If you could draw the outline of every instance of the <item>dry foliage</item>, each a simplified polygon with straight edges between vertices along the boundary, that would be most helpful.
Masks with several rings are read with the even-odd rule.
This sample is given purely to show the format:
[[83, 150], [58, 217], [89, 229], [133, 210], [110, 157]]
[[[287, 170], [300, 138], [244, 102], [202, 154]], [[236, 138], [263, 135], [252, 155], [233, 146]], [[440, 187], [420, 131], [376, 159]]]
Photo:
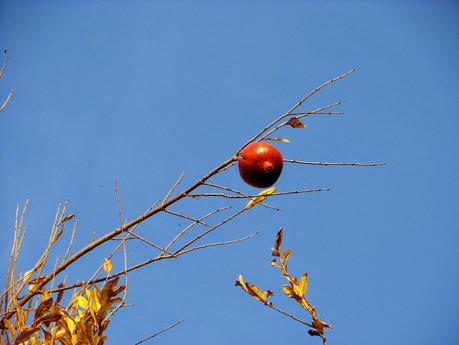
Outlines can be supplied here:
[[293, 300], [301, 307], [307, 311], [312, 319], [312, 323], [308, 323], [293, 315], [275, 306], [268, 298], [273, 296], [273, 292], [269, 290], [263, 291], [253, 284], [245, 281], [241, 273], [235, 283], [236, 286], [240, 286], [243, 290], [257, 300], [264, 303], [267, 306], [309, 327], [308, 333], [312, 336], [320, 336], [324, 345], [327, 344], [324, 328], [333, 328], [329, 324], [325, 322], [318, 317], [316, 309], [308, 300], [306, 296], [308, 285], [308, 274], [304, 273], [298, 278], [288, 272], [287, 262], [293, 251], [289, 249], [282, 250], [281, 246], [283, 237], [283, 231], [281, 228], [276, 235], [274, 246], [272, 249], [272, 256], [276, 258], [271, 261], [272, 266], [278, 268], [282, 276], [287, 280], [288, 284], [282, 285], [282, 290], [285, 295]]

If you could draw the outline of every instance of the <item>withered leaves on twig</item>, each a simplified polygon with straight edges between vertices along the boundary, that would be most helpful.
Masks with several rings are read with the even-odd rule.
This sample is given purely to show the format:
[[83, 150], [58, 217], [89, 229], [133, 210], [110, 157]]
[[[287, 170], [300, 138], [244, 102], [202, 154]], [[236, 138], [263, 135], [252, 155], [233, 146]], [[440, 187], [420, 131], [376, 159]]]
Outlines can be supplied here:
[[291, 117], [287, 122], [286, 124], [291, 126], [293, 128], [306, 128], [307, 126], [303, 123], [296, 117]]

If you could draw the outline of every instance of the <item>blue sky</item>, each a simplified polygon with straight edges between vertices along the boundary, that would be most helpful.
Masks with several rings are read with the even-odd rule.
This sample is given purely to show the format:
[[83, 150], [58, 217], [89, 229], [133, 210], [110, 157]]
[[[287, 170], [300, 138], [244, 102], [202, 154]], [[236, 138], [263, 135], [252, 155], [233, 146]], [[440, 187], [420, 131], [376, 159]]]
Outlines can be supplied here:
[[[129, 302], [136, 305], [119, 313], [109, 329], [110, 344], [130, 344], [181, 318], [184, 323], [150, 342], [160, 344], [238, 344], [321, 343], [298, 324], [262, 306], [232, 285], [241, 271], [248, 280], [275, 291], [273, 302], [308, 319], [279, 290], [282, 280], [270, 265], [270, 248], [278, 227], [285, 227], [285, 245], [295, 250], [289, 264], [293, 274], [310, 273], [309, 296], [322, 318], [337, 328], [328, 332], [329, 344], [454, 344], [458, 342], [459, 299], [457, 262], [459, 258], [457, 214], [459, 203], [458, 110], [459, 4], [445, 1], [381, 1], [377, 2], [293, 1], [280, 4], [273, 1], [232, 2], [138, 1], [25, 2], [1, 1], [0, 6], [0, 48], [9, 50], [10, 63], [0, 86], [2, 98], [12, 87], [16, 92], [6, 111], [0, 113], [0, 235], [1, 259], [5, 266], [13, 225], [16, 204], [31, 199], [27, 222], [30, 228], [20, 264], [24, 271], [35, 261], [45, 244], [57, 204], [67, 199], [80, 222], [77, 245], [81, 247], [119, 224], [113, 182], [119, 181], [125, 218], [132, 219], [163, 197], [180, 173], [185, 171], [184, 187], [233, 154], [241, 144], [312, 88], [326, 80], [355, 67], [357, 72], [326, 90], [303, 106], [305, 111], [340, 99], [345, 116], [308, 118], [308, 129], [281, 131], [292, 143], [277, 145], [286, 158], [316, 161], [386, 162], [384, 168], [286, 166], [277, 186], [280, 191], [330, 186], [331, 192], [276, 198], [270, 204], [282, 209], [279, 213], [258, 206], [211, 236], [210, 240], [229, 240], [257, 231], [257, 237], [234, 246], [210, 249], [176, 260], [153, 265], [129, 275]], [[187, 224], [164, 217], [146, 221], [140, 232], [152, 241], [161, 241]], [[73, 268], [68, 277], [86, 280], [89, 267], [95, 267], [111, 249], [108, 245]], [[179, 204], [179, 209], [198, 215], [214, 207], [212, 200], [190, 201]], [[241, 182], [235, 169], [215, 181], [251, 193], [259, 192]], [[133, 244], [129, 251], [132, 264], [152, 255], [152, 248]]]

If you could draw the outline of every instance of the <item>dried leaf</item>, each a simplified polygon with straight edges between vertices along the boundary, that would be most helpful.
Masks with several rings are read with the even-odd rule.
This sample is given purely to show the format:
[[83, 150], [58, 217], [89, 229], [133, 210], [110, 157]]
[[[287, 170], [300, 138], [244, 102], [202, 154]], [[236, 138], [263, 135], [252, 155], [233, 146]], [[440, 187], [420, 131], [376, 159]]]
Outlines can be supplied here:
[[267, 298], [273, 294], [272, 292], [268, 290], [262, 291], [257, 287], [254, 285], [250, 283], [246, 283], [247, 291], [250, 295], [251, 295], [256, 299], [265, 303], [268, 303]]
[[36, 310], [34, 314], [34, 320], [36, 320], [42, 317], [50, 308], [52, 306], [53, 300], [52, 298], [44, 299], [45, 296], [43, 296], [43, 298], [40, 304]]
[[312, 324], [314, 328], [322, 334], [324, 333], [323, 329], [325, 328], [329, 328], [333, 329], [333, 327], [327, 323], [317, 318], [314, 318]]
[[[56, 299], [56, 303], [59, 304], [61, 302], [64, 292], [64, 290], [60, 290], [58, 293], [58, 295]], [[64, 286], [64, 284], [63, 283], [59, 283], [58, 286], [58, 288], [63, 288]]]
[[268, 198], [266, 197], [272, 194], [276, 191], [276, 187], [272, 187], [270, 188], [262, 191], [255, 197], [250, 199], [250, 200], [246, 206], [245, 209], [249, 209], [253, 207], [257, 204]]
[[289, 125], [293, 128], [306, 128], [307, 126], [303, 123], [296, 117], [292, 117], [288, 120], [287, 125]]
[[69, 221], [75, 217], [75, 214], [71, 214], [69, 215], [68, 215], [61, 220], [57, 225], [60, 225], [68, 221]]
[[26, 328], [20, 332], [14, 344], [17, 345], [21, 344], [27, 341], [33, 333], [37, 332], [40, 328], [38, 327], [28, 327]]
[[286, 143], [290, 143], [290, 140], [284, 138], [272, 137], [267, 137], [269, 138], [265, 138], [264, 140], [268, 140], [280, 142]]
[[280, 228], [276, 235], [275, 239], [274, 248], [272, 248], [272, 255], [278, 257], [280, 256], [281, 246], [283, 235], [283, 230], [284, 229]]
[[286, 249], [282, 254], [281, 259], [281, 263], [284, 264], [285, 264], [289, 257], [292, 253], [292, 250], [290, 249]]
[[35, 321], [34, 322], [32, 325], [33, 326], [40, 326], [43, 324], [50, 324], [48, 323], [59, 321], [62, 317], [62, 315], [58, 313], [53, 313], [51, 314], [42, 316], [42, 317]]
[[103, 267], [106, 273], [109, 274], [111, 272], [112, 268], [112, 264], [109, 258], [105, 258], [104, 260], [104, 264]]

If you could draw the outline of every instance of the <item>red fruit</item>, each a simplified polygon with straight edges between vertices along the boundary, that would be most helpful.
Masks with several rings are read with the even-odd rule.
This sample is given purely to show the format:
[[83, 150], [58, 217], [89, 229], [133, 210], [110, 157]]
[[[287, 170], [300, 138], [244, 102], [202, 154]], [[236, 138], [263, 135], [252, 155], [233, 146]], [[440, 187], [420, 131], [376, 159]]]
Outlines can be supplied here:
[[283, 164], [283, 157], [277, 148], [264, 142], [257, 142], [249, 145], [241, 152], [238, 159], [239, 171], [241, 178], [248, 184], [254, 187], [265, 188], [272, 186], [277, 180], [282, 172]]

